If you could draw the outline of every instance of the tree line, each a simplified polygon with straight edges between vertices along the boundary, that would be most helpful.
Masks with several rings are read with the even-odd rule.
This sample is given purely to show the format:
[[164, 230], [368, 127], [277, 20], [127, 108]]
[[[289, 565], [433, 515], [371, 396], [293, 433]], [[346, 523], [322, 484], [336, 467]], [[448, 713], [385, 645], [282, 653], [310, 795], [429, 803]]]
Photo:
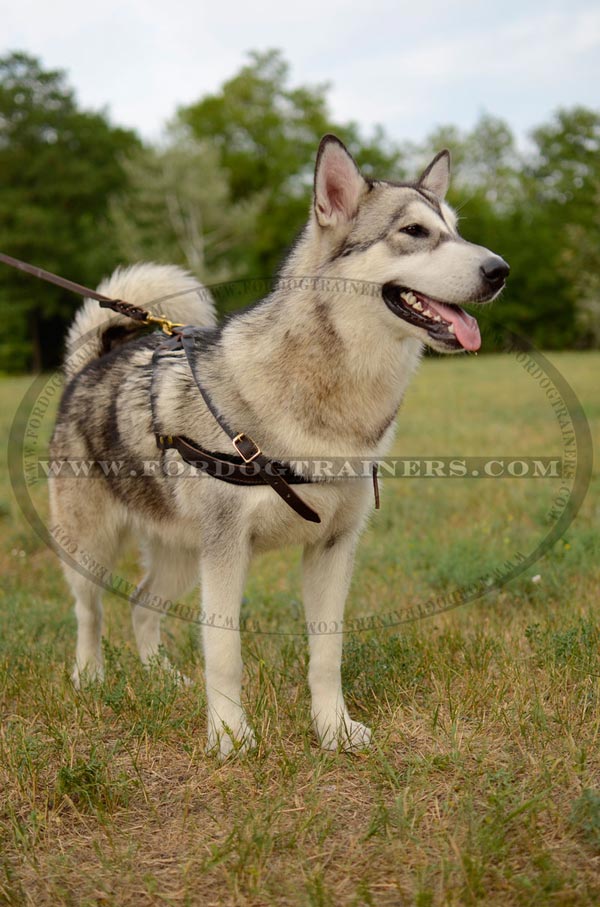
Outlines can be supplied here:
[[[418, 145], [378, 129], [368, 136], [356, 122], [335, 123], [327, 103], [328, 86], [292, 86], [288, 66], [280, 52], [251, 53], [246, 64], [215, 93], [177, 111], [159, 143], [144, 143], [134, 131], [113, 126], [105, 113], [81, 109], [64, 72], [46, 70], [38, 59], [17, 51], [0, 59], [0, 250], [93, 287], [117, 265], [146, 259], [183, 264], [208, 285], [272, 276], [307, 217], [316, 147], [325, 131], [340, 135], [366, 174], [400, 180], [413, 177], [439, 148], [449, 147], [453, 158], [453, 183], [449, 200], [459, 211], [462, 235], [501, 253], [511, 264], [511, 276], [502, 304], [502, 323], [543, 349], [588, 348], [600, 345], [600, 112], [581, 107], [560, 110], [530, 133], [526, 147], [520, 147], [507, 123], [486, 113], [469, 132], [442, 125]], [[0, 271], [0, 371], [49, 368], [60, 362], [64, 332], [79, 302], [74, 296], [3, 267]], [[251, 295], [216, 293], [222, 311], [252, 300]]]

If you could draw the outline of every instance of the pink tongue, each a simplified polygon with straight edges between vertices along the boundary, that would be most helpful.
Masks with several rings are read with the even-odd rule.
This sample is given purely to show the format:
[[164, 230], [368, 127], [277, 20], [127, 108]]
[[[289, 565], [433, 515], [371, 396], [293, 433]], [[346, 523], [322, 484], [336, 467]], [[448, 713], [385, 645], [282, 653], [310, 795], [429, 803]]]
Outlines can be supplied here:
[[455, 329], [455, 336], [464, 349], [471, 351], [475, 351], [479, 349], [481, 345], [481, 337], [478, 324], [475, 318], [468, 314], [463, 310], [459, 308], [456, 309], [439, 302], [435, 302], [427, 298], [423, 298], [422, 303], [430, 309], [441, 316], [443, 320], [453, 325]]

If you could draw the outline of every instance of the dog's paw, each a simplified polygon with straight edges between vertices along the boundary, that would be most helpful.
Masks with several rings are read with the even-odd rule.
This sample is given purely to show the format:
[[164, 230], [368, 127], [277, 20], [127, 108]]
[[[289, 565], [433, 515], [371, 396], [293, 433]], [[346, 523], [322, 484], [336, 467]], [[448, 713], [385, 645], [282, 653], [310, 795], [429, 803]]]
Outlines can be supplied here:
[[104, 680], [104, 672], [102, 664], [98, 662], [88, 662], [84, 665], [80, 665], [76, 663], [71, 674], [71, 680], [73, 685], [76, 690], [91, 684], [100, 683]]
[[357, 752], [366, 749], [370, 746], [372, 733], [370, 728], [357, 721], [350, 720], [341, 730], [340, 741], [340, 747], [343, 751], [350, 752]]
[[256, 737], [242, 712], [238, 717], [230, 716], [234, 720], [227, 721], [217, 717], [209, 718], [208, 737], [206, 752], [211, 755], [215, 755], [222, 761], [235, 754], [242, 754], [248, 752], [256, 747]]
[[330, 723], [325, 726], [317, 722], [317, 731], [322, 749], [330, 751], [357, 752], [367, 749], [371, 742], [371, 730], [364, 725], [346, 716], [336, 724]]

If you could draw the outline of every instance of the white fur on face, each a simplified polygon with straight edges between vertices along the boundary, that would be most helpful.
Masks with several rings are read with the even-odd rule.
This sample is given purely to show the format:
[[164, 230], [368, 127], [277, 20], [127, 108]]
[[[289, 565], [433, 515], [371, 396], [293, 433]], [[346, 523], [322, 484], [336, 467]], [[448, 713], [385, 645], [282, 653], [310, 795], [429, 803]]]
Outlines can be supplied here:
[[483, 296], [480, 266], [492, 253], [483, 247], [460, 241], [449, 241], [441, 244], [433, 251], [417, 252], [409, 256], [395, 257], [390, 249], [383, 246], [375, 247], [369, 254], [369, 268], [372, 275], [377, 273], [377, 282], [386, 283], [393, 282], [441, 301], [459, 305], [471, 301], [479, 301]]
[[[442, 301], [457, 304], [478, 300], [483, 296], [480, 268], [482, 263], [493, 254], [488, 249], [463, 240], [456, 230], [457, 217], [450, 206], [443, 204], [441, 217], [430, 205], [416, 198], [406, 205], [397, 221], [391, 224], [388, 235], [369, 247], [350, 256], [336, 259], [331, 266], [331, 273], [341, 277], [376, 284], [394, 283]], [[430, 233], [426, 239], [407, 237], [401, 229], [411, 224], [418, 224]]]
[[[390, 282], [441, 301], [459, 305], [481, 299], [486, 289], [482, 284], [480, 269], [482, 263], [492, 254], [489, 250], [463, 240], [456, 231], [456, 215], [446, 203], [441, 206], [442, 217], [428, 204], [415, 197], [402, 208], [397, 220], [391, 223], [387, 234], [374, 244], [345, 257], [337, 257], [323, 273], [376, 287]], [[332, 302], [332, 313], [337, 329], [354, 348], [362, 350], [381, 361], [400, 355], [398, 340], [410, 338], [436, 346], [425, 330], [408, 322], [390, 312], [383, 300], [367, 294], [353, 298], [347, 293]], [[428, 230], [430, 235], [423, 239], [410, 237], [402, 233], [402, 227], [416, 223]]]

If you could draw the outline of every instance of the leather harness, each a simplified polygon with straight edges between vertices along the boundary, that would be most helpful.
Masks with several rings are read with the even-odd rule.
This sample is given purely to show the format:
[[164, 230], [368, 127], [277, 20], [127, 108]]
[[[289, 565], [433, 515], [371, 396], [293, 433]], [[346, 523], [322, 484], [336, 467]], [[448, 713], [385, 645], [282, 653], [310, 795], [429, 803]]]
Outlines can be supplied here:
[[[104, 308], [108, 308], [145, 325], [159, 325], [168, 338], [153, 353], [153, 364], [161, 351], [183, 350], [196, 385], [208, 410], [231, 441], [237, 455], [209, 452], [184, 435], [155, 434], [157, 447], [161, 450], [175, 449], [186, 463], [219, 480], [242, 486], [269, 485], [299, 516], [308, 521], [320, 523], [320, 516], [290, 486], [301, 484], [314, 484], [315, 481], [295, 473], [289, 464], [268, 458], [252, 438], [244, 432], [235, 432], [216, 407], [207, 390], [198, 379], [194, 365], [195, 339], [199, 328], [174, 323], [163, 317], [155, 316], [141, 308], [121, 300], [114, 300], [84, 286], [0, 252], [0, 262], [84, 297], [95, 299]], [[373, 464], [372, 473], [376, 510], [380, 506], [377, 470], [377, 464]]]
[[216, 478], [236, 484], [248, 486], [269, 484], [278, 495], [305, 520], [320, 523], [319, 515], [302, 500], [289, 485], [294, 484], [307, 484], [310, 480], [295, 474], [289, 465], [266, 457], [253, 439], [244, 432], [235, 432], [217, 408], [204, 386], [198, 379], [194, 365], [195, 335], [196, 328], [186, 326], [173, 333], [171, 338], [158, 347], [153, 358], [166, 349], [174, 351], [183, 349], [196, 385], [208, 410], [231, 441], [238, 456], [230, 456], [209, 452], [184, 436], [156, 435], [157, 446], [161, 449], [175, 449], [185, 462]]

